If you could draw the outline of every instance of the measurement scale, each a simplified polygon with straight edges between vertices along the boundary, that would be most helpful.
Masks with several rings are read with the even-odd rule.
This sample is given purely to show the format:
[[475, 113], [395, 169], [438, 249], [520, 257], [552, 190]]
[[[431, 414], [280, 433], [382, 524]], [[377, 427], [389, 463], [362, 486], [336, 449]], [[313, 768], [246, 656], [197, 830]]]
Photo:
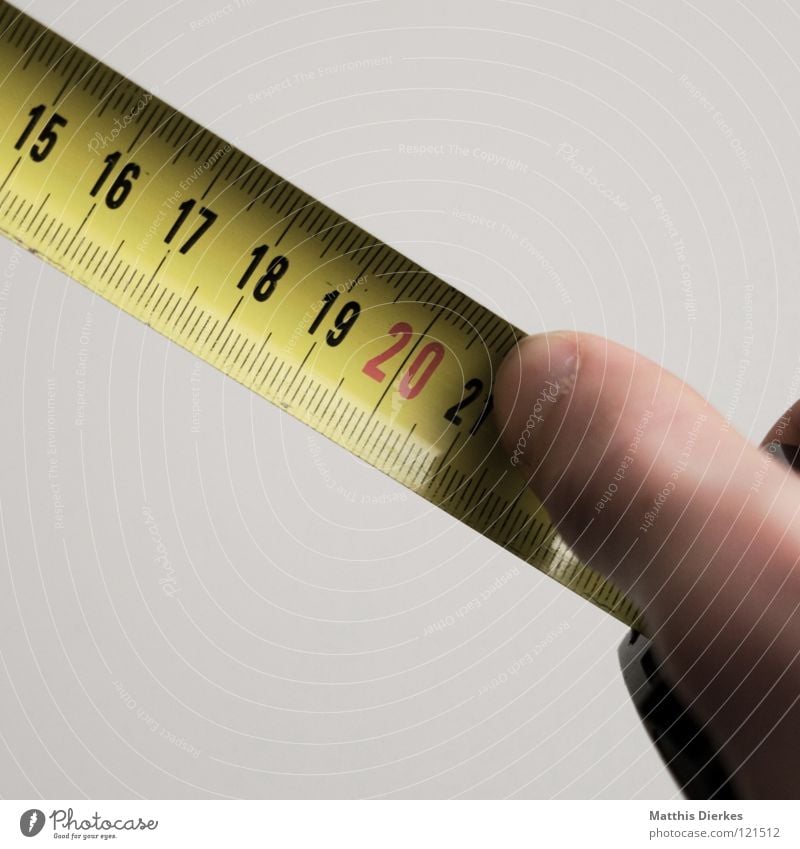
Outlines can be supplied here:
[[555, 531], [548, 515], [499, 444], [499, 434], [491, 419], [493, 377], [502, 359], [526, 334], [42, 25], [0, 0], [0, 231], [101, 296], [244, 385], [623, 622], [636, 625], [637, 611], [609, 581], [581, 563]]

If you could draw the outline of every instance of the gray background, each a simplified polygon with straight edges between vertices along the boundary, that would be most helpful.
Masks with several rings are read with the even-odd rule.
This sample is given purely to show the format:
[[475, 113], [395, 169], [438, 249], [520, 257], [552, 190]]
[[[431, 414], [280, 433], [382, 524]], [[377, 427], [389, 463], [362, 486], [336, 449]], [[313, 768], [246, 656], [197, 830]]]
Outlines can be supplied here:
[[[3, 240], [0, 249], [0, 794], [8, 797], [668, 797], [676, 793], [638, 722], [619, 677], [615, 653], [624, 628], [583, 602], [44, 265]], [[798, 63], [800, 16], [787, 2], [473, 2], [360, 0], [328, 6], [321, 2], [45, 2], [23, 4], [36, 16], [528, 330], [575, 326], [630, 344], [685, 377], [755, 439], [798, 394]], [[465, 617], [455, 613], [506, 575], [505, 583]], [[480, 159], [476, 149], [518, 161], [515, 170]], [[444, 145], [444, 152], [413, 156], [410, 145]]]

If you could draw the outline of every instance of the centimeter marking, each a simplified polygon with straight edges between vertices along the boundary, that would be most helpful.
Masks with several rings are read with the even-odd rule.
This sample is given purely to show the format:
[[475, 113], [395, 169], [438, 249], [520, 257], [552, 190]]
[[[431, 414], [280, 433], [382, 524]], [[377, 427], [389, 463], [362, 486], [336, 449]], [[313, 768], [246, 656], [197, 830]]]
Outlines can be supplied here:
[[501, 360], [524, 333], [42, 25], [0, 0], [0, 105], [4, 119], [0, 137], [0, 231], [100, 295], [275, 404], [627, 624], [637, 624], [639, 614], [612, 584], [578, 561], [553, 528], [543, 508], [503, 452], [490, 415], [492, 378]]

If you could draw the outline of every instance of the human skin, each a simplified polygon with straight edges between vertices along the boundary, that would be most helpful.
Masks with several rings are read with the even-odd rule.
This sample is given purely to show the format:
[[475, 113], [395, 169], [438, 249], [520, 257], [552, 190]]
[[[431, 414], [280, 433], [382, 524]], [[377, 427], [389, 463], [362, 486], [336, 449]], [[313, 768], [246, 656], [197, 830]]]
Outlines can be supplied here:
[[[742, 798], [800, 798], [800, 478], [778, 455], [750, 443], [688, 385], [647, 358], [601, 337], [567, 331], [529, 337], [508, 355], [498, 373], [495, 386], [495, 414], [506, 450], [512, 454], [547, 381], [560, 385], [553, 401], [545, 406], [518, 463], [566, 541], [583, 561], [611, 579], [643, 612], [646, 629], [683, 704], [699, 719]], [[782, 417], [764, 441], [800, 444], [800, 405]]]

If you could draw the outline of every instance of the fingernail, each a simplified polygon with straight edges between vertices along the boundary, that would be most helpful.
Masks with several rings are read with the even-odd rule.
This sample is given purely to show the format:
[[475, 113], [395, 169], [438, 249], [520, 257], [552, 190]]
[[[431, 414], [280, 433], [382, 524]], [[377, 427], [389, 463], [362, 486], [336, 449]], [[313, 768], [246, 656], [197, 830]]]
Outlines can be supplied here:
[[558, 332], [527, 337], [507, 357], [500, 369], [495, 386], [496, 411], [504, 445], [514, 466], [535, 464], [540, 452], [535, 446], [537, 438], [542, 442], [542, 431], [545, 421], [549, 419], [565, 397], [569, 395], [576, 380], [578, 365], [578, 346], [576, 334], [568, 332]]

